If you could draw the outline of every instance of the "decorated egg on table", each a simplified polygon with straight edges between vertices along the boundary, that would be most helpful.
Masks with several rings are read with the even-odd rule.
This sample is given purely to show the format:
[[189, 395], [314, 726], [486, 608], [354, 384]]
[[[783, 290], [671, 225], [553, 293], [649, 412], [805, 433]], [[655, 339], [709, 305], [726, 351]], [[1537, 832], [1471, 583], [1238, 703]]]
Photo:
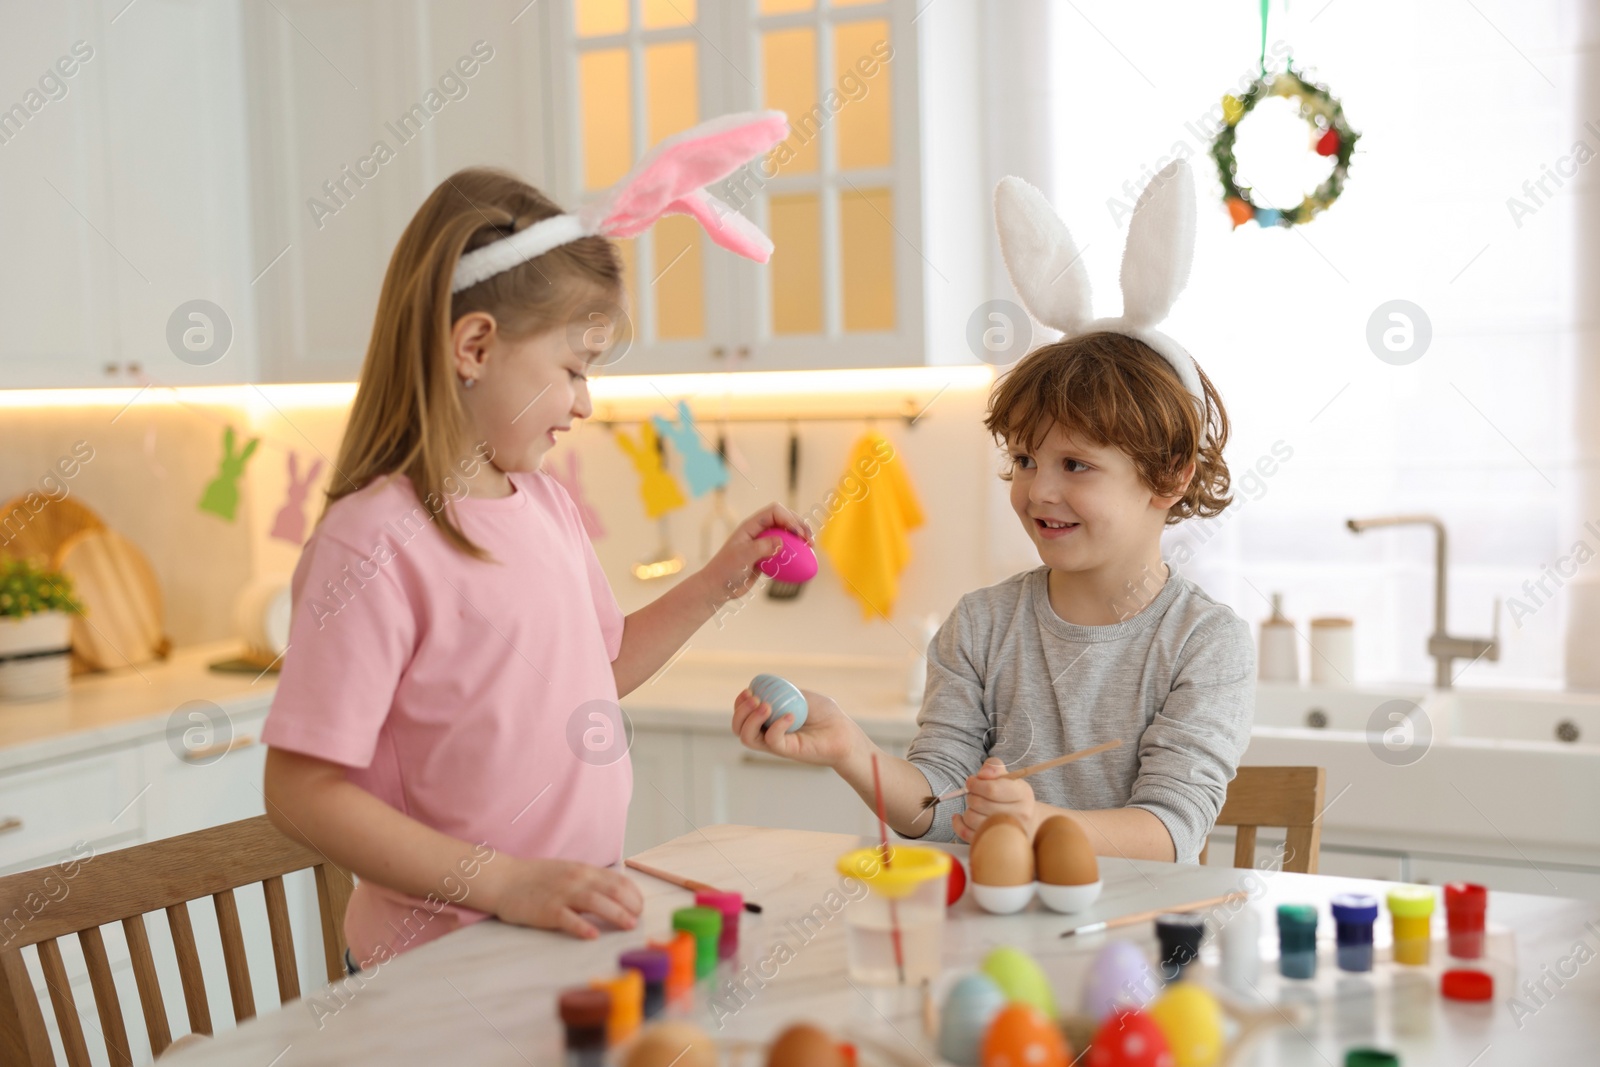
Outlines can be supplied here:
[[766, 1061], [767, 1067], [846, 1067], [846, 1058], [835, 1039], [821, 1028], [800, 1022], [785, 1029], [771, 1044]]
[[749, 687], [750, 692], [759, 700], [768, 704], [772, 710], [762, 729], [764, 730], [786, 714], [794, 714], [794, 720], [786, 732], [794, 732], [804, 725], [808, 712], [807, 703], [798, 688], [783, 678], [770, 674], [760, 674], [753, 679]]
[[996, 1015], [983, 1039], [980, 1062], [983, 1067], [1067, 1067], [1072, 1058], [1062, 1034], [1038, 1010], [1027, 1004], [1013, 1002]]
[[939, 1021], [940, 1027], [938, 1045], [940, 1056], [959, 1067], [977, 1067], [980, 1061], [980, 1046], [994, 1018], [1006, 1005], [1007, 998], [992, 978], [983, 973], [972, 973], [964, 976], [956, 982], [946, 997]]
[[662, 1021], [649, 1026], [641, 1033], [627, 1053], [624, 1067], [716, 1067], [718, 1057], [715, 1043], [699, 1028], [689, 1023], [677, 1021]]
[[1097, 955], [1084, 985], [1082, 1007], [1084, 1012], [1097, 1020], [1102, 1020], [1122, 1007], [1142, 1007], [1154, 996], [1162, 984], [1143, 951], [1130, 940], [1114, 940], [1105, 945]]
[[952, 856], [952, 861], [947, 883], [947, 907], [952, 906], [960, 900], [964, 893], [967, 883], [967, 874], [964, 866], [959, 858]]
[[975, 899], [984, 910], [998, 914], [1009, 914], [1026, 906], [1034, 891], [1034, 856], [1028, 833], [1021, 821], [1012, 816], [1002, 814], [989, 817], [980, 827], [973, 840], [969, 857], [972, 889]]
[[1096, 857], [1086, 834], [1076, 821], [1065, 815], [1056, 815], [1045, 820], [1036, 832], [1033, 843], [1040, 898], [1051, 909], [1065, 914], [1084, 910], [1095, 902], [1102, 889]]
[[1219, 1061], [1224, 1047], [1223, 1013], [1215, 997], [1204, 988], [1189, 982], [1179, 982], [1170, 985], [1149, 1008], [1149, 1014], [1166, 1036], [1178, 1067], [1211, 1067]]
[[1002, 946], [994, 949], [985, 957], [981, 967], [982, 972], [993, 980], [1009, 1002], [1021, 1002], [1031, 1005], [1048, 1019], [1057, 1018], [1057, 1006], [1049, 981], [1036, 961], [1024, 951], [1011, 946]]
[[1134, 1009], [1121, 1009], [1103, 1022], [1096, 1034], [1087, 1058], [1087, 1067], [1176, 1067], [1176, 1061], [1161, 1028], [1144, 1012]]

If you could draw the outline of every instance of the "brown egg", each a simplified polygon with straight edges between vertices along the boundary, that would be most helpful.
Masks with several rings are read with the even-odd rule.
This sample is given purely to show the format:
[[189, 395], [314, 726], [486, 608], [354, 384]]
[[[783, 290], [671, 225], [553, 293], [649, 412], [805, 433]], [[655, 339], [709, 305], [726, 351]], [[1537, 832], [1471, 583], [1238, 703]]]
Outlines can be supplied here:
[[1026, 885], [1034, 882], [1034, 859], [1027, 832], [1020, 820], [1008, 815], [994, 815], [985, 820], [973, 840], [969, 859], [972, 881], [976, 884], [990, 886], [1009, 886]]
[[692, 1024], [676, 1021], [664, 1021], [651, 1024], [641, 1033], [627, 1054], [625, 1061], [626, 1067], [716, 1067], [717, 1053], [715, 1044], [704, 1032]]
[[1091, 884], [1099, 879], [1097, 860], [1092, 847], [1083, 829], [1068, 815], [1056, 815], [1045, 820], [1038, 829], [1033, 844], [1039, 880], [1045, 884], [1070, 886]]
[[813, 1025], [801, 1023], [793, 1025], [783, 1031], [771, 1045], [766, 1062], [768, 1067], [845, 1067], [845, 1058], [837, 1043], [827, 1032]]

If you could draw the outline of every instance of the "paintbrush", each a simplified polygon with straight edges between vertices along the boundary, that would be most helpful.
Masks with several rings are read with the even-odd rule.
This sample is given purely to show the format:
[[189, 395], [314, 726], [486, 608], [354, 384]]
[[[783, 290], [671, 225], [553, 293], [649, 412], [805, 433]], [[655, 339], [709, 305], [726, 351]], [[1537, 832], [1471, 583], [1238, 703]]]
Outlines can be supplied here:
[[[722, 892], [715, 887], [705, 883], [673, 874], [641, 863], [633, 859], [625, 859], [625, 866], [629, 868], [679, 887], [696, 892]], [[763, 909], [759, 904], [746, 900], [743, 904], [744, 910], [753, 914], [761, 914]]]
[[[888, 842], [884, 800], [879, 769], [878, 753], [874, 751], [871, 757], [872, 761], [876, 811], [880, 833], [883, 867], [887, 870], [891, 865], [892, 853]], [[905, 972], [903, 947], [895, 900], [891, 897], [888, 902], [891, 925], [891, 937], [899, 984], [905, 985]]]
[[[1051, 760], [1008, 772], [1001, 777], [1007, 779], [1021, 779], [1091, 756], [1119, 747], [1123, 742], [1119, 739], [1095, 747], [1066, 754]], [[922, 803], [921, 810], [925, 811], [944, 801], [966, 795], [970, 791], [964, 787], [941, 795], [926, 797]]]
[[1188, 912], [1220, 906], [1248, 899], [1248, 893], [1235, 891], [1222, 895], [1181, 904], [1151, 909], [1069, 929], [1061, 934], [1062, 938], [1096, 933], [1151, 921], [1164, 914]]

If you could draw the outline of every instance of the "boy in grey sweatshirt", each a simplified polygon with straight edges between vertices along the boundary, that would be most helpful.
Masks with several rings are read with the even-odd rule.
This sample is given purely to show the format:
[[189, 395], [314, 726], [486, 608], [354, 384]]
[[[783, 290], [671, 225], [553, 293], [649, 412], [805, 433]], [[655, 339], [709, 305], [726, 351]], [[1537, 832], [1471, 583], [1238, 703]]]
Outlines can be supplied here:
[[[1255, 653], [1248, 623], [1168, 567], [1160, 552], [1161, 530], [1188, 517], [1218, 515], [1232, 501], [1223, 454], [1229, 426], [1220, 398], [1202, 372], [1203, 399], [1193, 396], [1163, 356], [1130, 335], [1097, 331], [1044, 346], [1025, 357], [994, 387], [985, 424], [1006, 452], [1011, 504], [1044, 565], [962, 597], [928, 649], [927, 685], [917, 733], [904, 760], [886, 755], [830, 698], [807, 692], [808, 722], [791, 735], [787, 716], [762, 729], [771, 708], [746, 691], [736, 699], [732, 727], [746, 747], [833, 768], [871, 805], [874, 799], [872, 756], [878, 754], [888, 823], [902, 836], [969, 841], [985, 820], [1001, 812], [1017, 816], [1030, 831], [1051, 815], [1065, 813], [1079, 822], [1100, 854], [1194, 862], [1215, 821], [1248, 739], [1254, 710]], [[1004, 779], [1004, 771], [1118, 739], [1122, 747], [1022, 780]], [[963, 786], [969, 793], [925, 811], [922, 800]]]

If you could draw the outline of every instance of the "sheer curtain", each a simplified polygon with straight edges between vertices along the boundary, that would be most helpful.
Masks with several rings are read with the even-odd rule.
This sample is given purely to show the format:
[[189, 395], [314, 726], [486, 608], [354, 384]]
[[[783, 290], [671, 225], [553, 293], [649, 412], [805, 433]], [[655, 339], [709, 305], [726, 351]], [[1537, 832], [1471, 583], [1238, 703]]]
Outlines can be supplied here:
[[[1166, 553], [1188, 560], [1182, 571], [1253, 623], [1265, 617], [1274, 591], [1303, 632], [1312, 616], [1345, 616], [1355, 620], [1357, 681], [1431, 680], [1425, 641], [1433, 626], [1433, 535], [1423, 526], [1349, 533], [1346, 518], [1408, 512], [1435, 513], [1449, 527], [1449, 630], [1460, 636], [1487, 636], [1495, 597], [1518, 597], [1516, 620], [1503, 608], [1501, 661], [1457, 665], [1459, 686], [1562, 684], [1564, 594], [1545, 572], [1583, 536], [1599, 551], [1600, 538], [1581, 529], [1570, 393], [1574, 359], [1573, 241], [1575, 190], [1591, 181], [1581, 165], [1600, 150], [1600, 114], [1580, 117], [1573, 105], [1581, 54], [1576, 0], [1405, 2], [1324, 0], [1273, 6], [1268, 46], [1329, 87], [1361, 136], [1344, 196], [1318, 220], [1295, 229], [1230, 228], [1209, 150], [1223, 92], [1235, 92], [1256, 71], [1260, 31], [1254, 4], [1072, 0], [1053, 9], [1054, 200], [1082, 245], [1102, 315], [1120, 306], [1117, 275], [1132, 195], [1165, 160], [1182, 153], [1194, 162], [1201, 207], [1194, 275], [1167, 328], [1191, 349], [1223, 394], [1235, 431], [1227, 451], [1238, 501], [1223, 517], [1169, 530]], [[1431, 324], [1431, 343], [1417, 361], [1400, 367], [1378, 359], [1366, 341], [1369, 318], [1380, 305], [1398, 298], [1418, 304]], [[1315, 166], [1305, 142], [1290, 137], [1285, 155]], [[1543, 577], [1551, 595], [1532, 600], [1523, 587]]]

